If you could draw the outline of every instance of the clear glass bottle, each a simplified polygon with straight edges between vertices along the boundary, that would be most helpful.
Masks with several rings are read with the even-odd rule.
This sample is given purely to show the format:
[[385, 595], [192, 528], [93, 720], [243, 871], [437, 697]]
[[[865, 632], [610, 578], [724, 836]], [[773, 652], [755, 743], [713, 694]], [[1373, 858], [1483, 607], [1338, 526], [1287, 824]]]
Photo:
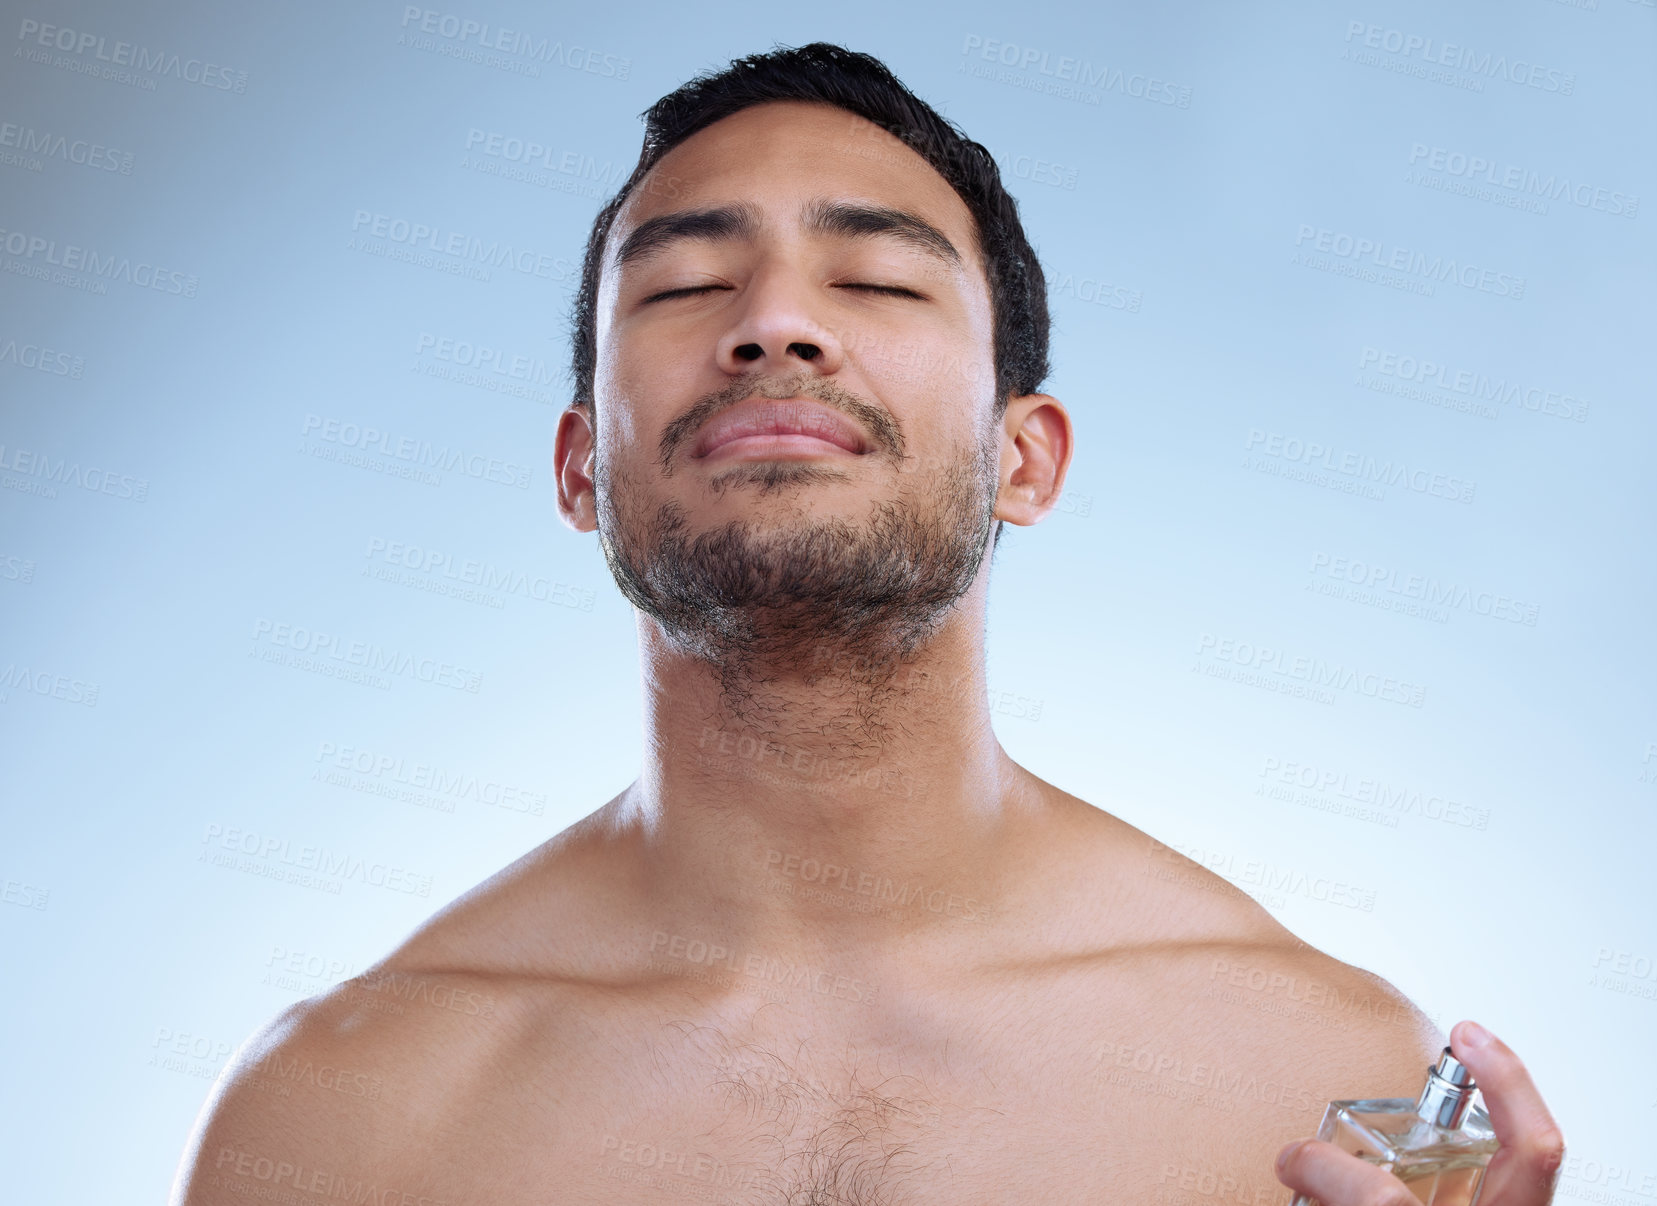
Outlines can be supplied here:
[[[1334, 1101], [1327, 1105], [1317, 1137], [1381, 1167], [1403, 1180], [1417, 1199], [1428, 1206], [1477, 1206], [1486, 1168], [1499, 1145], [1469, 1070], [1445, 1047], [1436, 1066], [1429, 1069], [1426, 1083], [1418, 1100], [1405, 1098]], [[1290, 1206], [1318, 1206], [1317, 1200], [1298, 1193]]]

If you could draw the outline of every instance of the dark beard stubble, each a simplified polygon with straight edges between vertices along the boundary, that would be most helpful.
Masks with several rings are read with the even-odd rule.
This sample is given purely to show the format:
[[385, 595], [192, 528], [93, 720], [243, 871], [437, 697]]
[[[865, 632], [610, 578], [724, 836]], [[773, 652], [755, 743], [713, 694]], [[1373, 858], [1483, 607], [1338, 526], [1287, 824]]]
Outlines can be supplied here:
[[[636, 608], [655, 619], [674, 643], [716, 670], [723, 705], [732, 715], [763, 730], [770, 729], [779, 700], [765, 698], [766, 683], [794, 677], [810, 687], [826, 674], [845, 681], [856, 697], [848, 701], [867, 737], [881, 730], [878, 715], [902, 665], [937, 632], [954, 603], [971, 587], [988, 552], [998, 480], [994, 444], [986, 440], [934, 473], [901, 476], [898, 499], [874, 502], [863, 526], [841, 518], [803, 519], [777, 532], [761, 533], [761, 524], [739, 519], [690, 537], [683, 507], [665, 502], [648, 518], [641, 493], [623, 471], [611, 478], [600, 455], [594, 473], [600, 544], [620, 591]], [[714, 479], [715, 490], [757, 489], [762, 497], [812, 486], [825, 472], [814, 464], [784, 461], [748, 463]]]

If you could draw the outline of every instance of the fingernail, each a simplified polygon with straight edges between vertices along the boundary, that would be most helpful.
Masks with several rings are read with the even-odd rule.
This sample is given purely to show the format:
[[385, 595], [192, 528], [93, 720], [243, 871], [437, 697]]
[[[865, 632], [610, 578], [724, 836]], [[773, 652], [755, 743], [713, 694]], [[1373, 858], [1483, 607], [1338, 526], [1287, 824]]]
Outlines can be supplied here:
[[1304, 1144], [1305, 1140], [1297, 1140], [1291, 1142], [1281, 1149], [1276, 1158], [1276, 1169], [1278, 1173], [1282, 1172], [1293, 1153]]
[[1465, 1021], [1463, 1025], [1463, 1034], [1466, 1045], [1473, 1048], [1483, 1048], [1490, 1044], [1492, 1037], [1488, 1031], [1477, 1023], [1472, 1021]]

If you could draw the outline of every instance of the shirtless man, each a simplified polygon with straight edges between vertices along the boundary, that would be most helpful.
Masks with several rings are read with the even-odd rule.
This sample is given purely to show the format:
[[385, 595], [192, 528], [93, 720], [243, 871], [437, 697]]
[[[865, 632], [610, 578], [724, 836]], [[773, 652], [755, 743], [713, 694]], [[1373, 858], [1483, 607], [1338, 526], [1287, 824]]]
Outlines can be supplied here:
[[[1036, 1203], [1283, 1204], [1294, 1186], [1333, 1206], [1412, 1202], [1402, 1181], [1310, 1137], [1329, 1098], [1416, 1095], [1445, 1038], [1388, 983], [1301, 944], [1245, 894], [1136, 829], [1013, 763], [991, 732], [982, 655], [990, 564], [1001, 521], [1029, 526], [1054, 509], [1074, 447], [1062, 403], [1035, 390], [1047, 373], [1045, 284], [986, 153], [949, 130], [873, 60], [822, 44], [749, 60], [656, 106], [640, 169], [596, 223], [576, 332], [578, 399], [561, 417], [554, 454], [562, 519], [597, 537], [620, 588], [637, 609], [646, 712], [642, 775], [619, 795], [444, 909], [372, 971], [286, 1011], [244, 1045], [212, 1093], [182, 1161], [173, 1203], [372, 1202], [379, 1206], [560, 1203]], [[1519, 1059], [1464, 1022], [1453, 1045], [1482, 1085], [1504, 1147], [1487, 1181], [1486, 1206], [1548, 1203], [1564, 1142]], [[572, 725], [602, 724], [573, 681], [564, 685]]]

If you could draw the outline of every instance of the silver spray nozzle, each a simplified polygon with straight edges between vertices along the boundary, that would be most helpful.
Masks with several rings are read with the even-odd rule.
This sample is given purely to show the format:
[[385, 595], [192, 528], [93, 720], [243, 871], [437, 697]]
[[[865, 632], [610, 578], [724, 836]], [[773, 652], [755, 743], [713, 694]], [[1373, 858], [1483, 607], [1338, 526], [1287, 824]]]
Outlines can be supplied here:
[[1472, 1102], [1477, 1085], [1469, 1069], [1453, 1056], [1449, 1047], [1444, 1047], [1436, 1066], [1429, 1069], [1427, 1080], [1417, 1105], [1417, 1113], [1421, 1118], [1450, 1130], [1459, 1127]]

